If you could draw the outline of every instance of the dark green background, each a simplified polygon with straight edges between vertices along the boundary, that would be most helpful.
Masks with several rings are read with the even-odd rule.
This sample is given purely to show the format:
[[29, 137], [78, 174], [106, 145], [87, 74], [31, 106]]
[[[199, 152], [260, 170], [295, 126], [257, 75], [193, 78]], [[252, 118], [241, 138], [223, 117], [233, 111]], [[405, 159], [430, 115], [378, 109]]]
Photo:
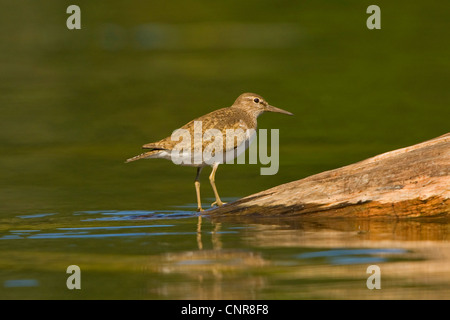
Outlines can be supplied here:
[[[125, 165], [123, 160], [140, 152], [141, 145], [167, 136], [175, 129], [194, 118], [217, 108], [229, 106], [240, 93], [248, 91], [262, 94], [271, 104], [293, 112], [295, 117], [267, 113], [259, 118], [259, 128], [280, 128], [280, 170], [276, 176], [259, 176], [260, 165], [221, 166], [217, 175], [217, 184], [222, 197], [241, 197], [278, 184], [351, 163], [380, 153], [435, 137], [449, 131], [450, 61], [448, 1], [380, 1], [382, 30], [367, 30], [366, 25], [368, 1], [170, 1], [76, 1], [81, 9], [82, 29], [69, 31], [66, 27], [68, 1], [8, 1], [0, 12], [0, 122], [1, 210], [20, 212], [68, 209], [155, 209], [194, 201], [194, 169], [178, 167], [165, 160], [142, 161]], [[156, 27], [162, 30], [146, 36], [143, 31]], [[210, 188], [204, 184], [203, 194], [212, 197]]]

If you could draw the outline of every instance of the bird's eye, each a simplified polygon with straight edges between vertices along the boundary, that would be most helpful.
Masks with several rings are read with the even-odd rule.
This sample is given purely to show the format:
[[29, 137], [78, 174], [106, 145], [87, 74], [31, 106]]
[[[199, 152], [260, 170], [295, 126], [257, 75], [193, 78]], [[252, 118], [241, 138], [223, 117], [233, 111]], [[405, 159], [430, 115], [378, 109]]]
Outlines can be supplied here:
[[254, 102], [257, 103], [261, 102], [260, 101], [258, 98], [254, 98]]

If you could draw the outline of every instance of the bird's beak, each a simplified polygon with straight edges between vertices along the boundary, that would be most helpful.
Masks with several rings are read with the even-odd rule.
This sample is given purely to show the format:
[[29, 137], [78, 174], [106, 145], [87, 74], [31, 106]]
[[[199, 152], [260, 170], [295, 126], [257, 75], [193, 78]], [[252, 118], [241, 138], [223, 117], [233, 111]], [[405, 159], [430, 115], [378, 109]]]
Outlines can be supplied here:
[[263, 109], [265, 109], [264, 111], [280, 113], [289, 115], [293, 115], [293, 113], [287, 111], [270, 105], [268, 105]]

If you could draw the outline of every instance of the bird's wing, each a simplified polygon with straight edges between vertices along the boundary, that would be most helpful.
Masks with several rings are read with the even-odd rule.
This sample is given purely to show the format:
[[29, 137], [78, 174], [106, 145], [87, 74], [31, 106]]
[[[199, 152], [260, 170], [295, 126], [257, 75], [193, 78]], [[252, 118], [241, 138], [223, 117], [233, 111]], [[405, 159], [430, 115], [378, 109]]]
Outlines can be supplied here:
[[246, 113], [244, 113], [239, 110], [228, 108], [224, 108], [198, 119], [202, 121], [203, 130], [204, 128], [216, 129], [211, 131], [209, 137], [208, 132], [204, 132], [203, 139], [203, 151], [206, 147], [215, 148], [221, 143], [219, 142], [215, 143], [216, 139], [222, 139], [222, 149], [228, 152], [236, 149], [249, 139], [252, 134], [251, 128], [255, 127], [256, 123], [253, 123]]
[[[247, 130], [257, 124], [253, 124], [251, 119], [249, 119], [247, 114], [243, 113], [239, 110], [228, 108], [221, 108], [191, 121], [173, 132], [176, 134], [178, 129], [178, 135], [173, 135], [161, 140], [157, 142], [149, 143], [143, 146], [144, 149], [160, 150], [172, 150], [177, 145], [185, 148], [189, 146], [195, 148], [200, 146], [196, 145], [201, 141], [203, 150], [216, 140], [216, 136], [220, 131], [222, 139], [222, 147], [227, 151], [235, 149], [248, 139], [250, 134]], [[189, 139], [184, 138], [185, 133], [189, 135]], [[206, 132], [206, 129], [215, 129], [209, 131], [210, 135]], [[200, 132], [201, 136], [195, 136]]]

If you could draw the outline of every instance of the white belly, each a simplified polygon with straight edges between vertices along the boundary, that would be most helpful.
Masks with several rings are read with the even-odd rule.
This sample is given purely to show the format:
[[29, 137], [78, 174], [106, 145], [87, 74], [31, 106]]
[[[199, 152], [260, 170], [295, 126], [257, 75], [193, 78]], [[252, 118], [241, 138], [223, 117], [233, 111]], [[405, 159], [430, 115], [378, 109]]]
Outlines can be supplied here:
[[184, 166], [197, 167], [211, 166], [215, 163], [223, 164], [224, 163], [230, 163], [235, 158], [239, 157], [250, 145], [256, 136], [256, 130], [248, 130], [246, 133], [246, 139], [236, 148], [231, 149], [225, 153], [221, 152], [216, 152], [213, 156], [213, 158], [209, 158], [207, 154], [206, 155], [201, 152], [198, 153], [180, 150], [162, 150], [148, 158], [159, 158], [169, 160], [173, 162], [178, 165]]

